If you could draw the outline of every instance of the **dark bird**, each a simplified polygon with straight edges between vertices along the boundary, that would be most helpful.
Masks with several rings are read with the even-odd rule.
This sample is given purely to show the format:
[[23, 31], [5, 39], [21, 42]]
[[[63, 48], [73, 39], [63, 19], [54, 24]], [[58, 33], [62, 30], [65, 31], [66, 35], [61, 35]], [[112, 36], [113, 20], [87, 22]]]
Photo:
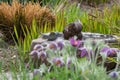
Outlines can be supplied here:
[[78, 37], [76, 38], [81, 40], [82, 38], [82, 32], [81, 34], [82, 28], [82, 23], [79, 21], [75, 21], [77, 22], [73, 22], [69, 24], [65, 27], [63, 31], [64, 39], [68, 39], [67, 40], [71, 37], [76, 36]]
[[44, 35], [44, 33], [42, 37], [43, 39], [47, 39], [49, 41], [53, 41], [57, 39], [57, 38], [62, 36], [63, 35], [57, 32], [52, 32], [48, 35]]

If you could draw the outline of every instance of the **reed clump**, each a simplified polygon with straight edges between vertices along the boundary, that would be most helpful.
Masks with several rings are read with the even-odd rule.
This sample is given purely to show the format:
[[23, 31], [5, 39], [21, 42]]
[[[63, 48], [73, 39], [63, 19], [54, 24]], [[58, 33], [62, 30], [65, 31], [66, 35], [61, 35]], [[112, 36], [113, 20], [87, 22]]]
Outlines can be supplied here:
[[31, 28], [31, 27], [33, 19], [35, 19], [36, 22], [38, 27], [40, 28], [43, 27], [43, 29], [45, 25], [51, 27], [49, 28], [53, 28], [55, 25], [55, 15], [46, 7], [42, 7], [38, 4], [40, 3], [33, 3], [31, 2], [27, 3], [24, 5], [15, 0], [14, 0], [10, 6], [8, 3], [6, 3], [2, 2], [0, 5], [0, 29], [4, 35], [5, 37], [3, 38], [7, 41], [12, 39], [12, 35], [11, 37], [12, 34], [15, 38], [14, 33], [15, 35], [14, 28], [15, 25], [18, 33], [19, 34], [17, 35], [23, 39], [24, 38], [24, 34], [23, 29], [26, 29], [26, 27], [29, 31]]

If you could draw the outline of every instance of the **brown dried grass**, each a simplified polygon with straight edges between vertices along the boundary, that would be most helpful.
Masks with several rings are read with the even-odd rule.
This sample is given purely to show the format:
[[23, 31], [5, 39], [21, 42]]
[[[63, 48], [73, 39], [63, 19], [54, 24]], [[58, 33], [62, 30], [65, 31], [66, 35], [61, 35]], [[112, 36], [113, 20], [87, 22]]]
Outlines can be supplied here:
[[14, 24], [15, 18], [19, 13], [20, 7], [21, 9], [21, 4], [20, 4], [16, 1], [15, 0], [11, 6], [7, 3], [2, 2], [0, 6], [0, 29], [4, 35], [4, 38], [10, 40], [8, 39], [12, 37], [10, 37], [12, 32], [13, 32], [13, 30], [15, 23]]
[[25, 18], [26, 25], [31, 25], [33, 19], [37, 19], [36, 20], [39, 26], [44, 26], [46, 22], [47, 23], [49, 24], [49, 23], [53, 26], [55, 21], [55, 17], [48, 8], [44, 7], [42, 7], [38, 4], [40, 3], [34, 3], [34, 4], [30, 2], [31, 3], [28, 3], [24, 6], [23, 11], [22, 11]]
[[44, 7], [42, 7], [38, 4], [40, 3], [30, 3], [32, 2], [27, 3], [24, 5], [20, 4], [18, 1], [14, 0], [12, 4], [13, 5], [10, 5], [7, 3], [2, 2], [0, 5], [0, 29], [3, 33], [5, 36], [5, 40], [9, 40], [12, 39], [11, 34], [11, 33], [14, 34], [14, 25], [16, 26], [19, 33], [18, 34], [20, 38], [22, 33], [22, 37], [24, 38], [23, 33], [21, 29], [21, 25], [22, 26], [26, 25], [28, 28], [29, 30], [30, 28], [30, 27], [32, 24], [33, 19], [35, 19], [37, 23], [38, 26], [40, 27], [44, 27], [44, 26], [47, 22], [49, 25], [49, 26], [53, 27], [55, 24], [55, 17], [53, 13], [51, 13], [51, 12], [48, 8]]
[[21, 6], [18, 2], [14, 1], [15, 2], [11, 5], [13, 6], [11, 6], [7, 3], [2, 2], [0, 6], [0, 24], [8, 27], [9, 25], [9, 27], [13, 26], [14, 22], [14, 19], [16, 14], [19, 10]]

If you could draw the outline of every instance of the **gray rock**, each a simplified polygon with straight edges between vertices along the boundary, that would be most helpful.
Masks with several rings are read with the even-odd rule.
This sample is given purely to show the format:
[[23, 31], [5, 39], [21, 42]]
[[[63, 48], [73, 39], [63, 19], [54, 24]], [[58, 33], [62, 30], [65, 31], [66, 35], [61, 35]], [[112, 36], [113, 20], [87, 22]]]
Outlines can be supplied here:
[[36, 39], [32, 40], [31, 47], [30, 51], [31, 49], [31, 52], [36, 44], [40, 44], [48, 40], [41, 38]]
[[[107, 35], [98, 33], [84, 32], [82, 32], [83, 37], [82, 35], [82, 40], [84, 43], [84, 40], [88, 39], [101, 40], [102, 40], [109, 44], [114, 43], [118, 43], [118, 39], [120, 38], [119, 36], [112, 35], [108, 35], [107, 33]], [[37, 44], [45, 44], [43, 45], [47, 44], [52, 41], [56, 41], [61, 40], [66, 41], [63, 37], [63, 35], [60, 31], [59, 33], [57, 32], [53, 33], [58, 36], [55, 38], [54, 39], [55, 40], [48, 40], [51, 38], [52, 39], [51, 37], [55, 35], [53, 35], [51, 36], [50, 33], [46, 33], [42, 35], [42, 37], [37, 38], [39, 39], [34, 39], [31, 44], [31, 50], [33, 50], [33, 47]]]
[[105, 42], [110, 44], [111, 43], [118, 43], [118, 39], [120, 39], [120, 37], [115, 35], [110, 35], [106, 34], [108, 35], [98, 33], [94, 33], [86, 32], [82, 32], [83, 38], [83, 40], [91, 38], [97, 40], [101, 40], [105, 41]]

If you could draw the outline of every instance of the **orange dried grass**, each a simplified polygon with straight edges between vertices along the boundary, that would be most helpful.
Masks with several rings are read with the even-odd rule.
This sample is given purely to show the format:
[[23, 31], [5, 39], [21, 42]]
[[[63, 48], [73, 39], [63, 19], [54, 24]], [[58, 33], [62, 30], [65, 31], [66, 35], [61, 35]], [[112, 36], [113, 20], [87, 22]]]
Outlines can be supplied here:
[[0, 6], [0, 24], [3, 25], [7, 26], [8, 27], [9, 26], [10, 28], [12, 24], [13, 27], [14, 22], [14, 18], [16, 14], [16, 12], [18, 12], [21, 6], [17, 1], [14, 1], [11, 7], [8, 3], [6, 3], [2, 2]]
[[21, 4], [16, 1], [15, 0], [11, 6], [7, 3], [2, 2], [0, 6], [0, 29], [3, 33], [5, 37], [5, 40], [7, 37], [8, 41], [11, 35], [10, 33], [14, 32], [13, 31], [14, 26], [13, 28], [14, 24], [15, 16], [19, 14], [15, 14], [18, 13], [19, 13], [20, 7], [21, 9]]
[[27, 26], [29, 30], [32, 23], [32, 20], [35, 19], [37, 23], [38, 26], [41, 27], [42, 27], [47, 23], [53, 27], [55, 24], [55, 17], [53, 13], [51, 13], [51, 12], [48, 8], [44, 7], [42, 7], [38, 4], [40, 3], [32, 3], [30, 2], [25, 5], [20, 4], [18, 1], [14, 0], [11, 6], [7, 3], [2, 2], [0, 5], [0, 29], [3, 33], [5, 36], [5, 40], [7, 37], [7, 40], [12, 39], [11, 34], [12, 32], [14, 35], [14, 25], [16, 26], [19, 33], [18, 34], [20, 38], [22, 33], [22, 37], [24, 37], [23, 35], [23, 31], [21, 30], [21, 26], [27, 25]]
[[54, 17], [53, 13], [51, 13], [49, 9], [45, 7], [42, 7], [38, 4], [40, 3], [34, 3], [34, 4], [30, 2], [31, 3], [28, 3], [24, 6], [23, 11], [22, 11], [25, 18], [25, 21], [27, 25], [31, 25], [33, 19], [37, 19], [36, 20], [39, 26], [43, 26], [46, 24], [44, 23], [52, 24], [50, 25], [54, 26], [55, 19], [55, 15]]

